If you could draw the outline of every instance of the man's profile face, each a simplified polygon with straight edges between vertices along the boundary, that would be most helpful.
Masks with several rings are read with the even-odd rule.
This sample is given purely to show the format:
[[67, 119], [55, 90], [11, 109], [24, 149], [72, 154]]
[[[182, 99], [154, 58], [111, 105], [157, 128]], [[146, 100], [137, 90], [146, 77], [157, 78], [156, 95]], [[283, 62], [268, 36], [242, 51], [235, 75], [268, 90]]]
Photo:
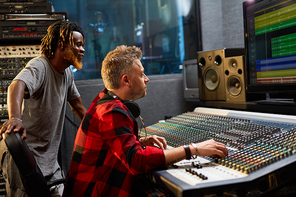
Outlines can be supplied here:
[[132, 99], [130, 100], [136, 100], [146, 96], [147, 84], [149, 82], [149, 78], [144, 74], [144, 69], [140, 60], [138, 59], [136, 59], [132, 67], [130, 75], [131, 77], [131, 84], [132, 86], [131, 91], [131, 95]]
[[82, 66], [82, 61], [85, 50], [84, 49], [84, 39], [81, 33], [76, 31], [73, 31], [73, 40], [74, 46], [72, 46], [68, 44], [66, 47], [65, 55], [64, 59], [69, 61], [71, 65], [72, 65], [77, 69], [81, 69], [83, 65]]

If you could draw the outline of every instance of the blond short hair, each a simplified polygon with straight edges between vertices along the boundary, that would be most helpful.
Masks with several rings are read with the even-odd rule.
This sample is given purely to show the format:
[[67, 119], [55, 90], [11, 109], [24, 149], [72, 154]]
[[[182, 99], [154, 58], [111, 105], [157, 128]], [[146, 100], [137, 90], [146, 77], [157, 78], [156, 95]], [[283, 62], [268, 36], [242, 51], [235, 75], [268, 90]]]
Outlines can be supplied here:
[[135, 46], [130, 46], [123, 45], [116, 47], [116, 49], [108, 53], [102, 63], [101, 75], [106, 88], [109, 89], [119, 89], [120, 79], [123, 74], [129, 74], [131, 66], [134, 64], [134, 60], [138, 59], [141, 60], [142, 58], [142, 52], [140, 48]]

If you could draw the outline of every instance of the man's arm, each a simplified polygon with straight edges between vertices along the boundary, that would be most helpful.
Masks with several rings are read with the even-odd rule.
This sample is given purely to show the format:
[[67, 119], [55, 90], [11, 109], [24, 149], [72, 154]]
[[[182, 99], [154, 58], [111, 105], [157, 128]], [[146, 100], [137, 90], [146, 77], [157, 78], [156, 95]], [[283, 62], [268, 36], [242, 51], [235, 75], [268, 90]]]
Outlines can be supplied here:
[[[210, 140], [204, 141], [199, 143], [195, 143], [196, 146], [198, 151], [198, 156], [209, 156], [220, 157], [224, 157], [228, 155], [228, 152], [224, 144], [217, 142], [212, 139]], [[170, 165], [174, 163], [182, 160], [186, 158], [186, 154], [185, 150], [183, 146], [182, 146], [167, 150], [164, 150], [165, 161], [166, 165]], [[191, 155], [196, 155], [196, 151], [194, 147], [191, 145], [189, 145]]]
[[7, 102], [7, 106], [9, 118], [9, 120], [5, 122], [2, 126], [0, 130], [1, 135], [0, 136], [0, 141], [2, 138], [2, 134], [5, 133], [9, 133], [12, 131], [16, 132], [20, 131], [24, 132], [22, 134], [22, 139], [26, 139], [26, 131], [22, 122], [21, 115], [21, 109], [25, 91], [27, 88], [24, 82], [20, 80], [17, 80], [12, 82], [8, 88]]
[[165, 139], [165, 138], [155, 135], [153, 135], [146, 137], [144, 136], [139, 139], [139, 141], [141, 144], [141, 146], [153, 146], [157, 145], [160, 148], [166, 150], [167, 148], [167, 143]]
[[85, 115], [87, 110], [86, 109], [83, 105], [82, 102], [81, 97], [78, 98], [70, 101], [69, 102], [71, 109], [76, 115], [81, 121]]
[[[166, 151], [167, 143], [165, 139], [165, 138], [154, 135], [153, 136], [145, 137], [140, 138], [139, 140], [142, 146], [155, 146], [155, 144], [159, 146], [159, 148], [164, 149], [165, 163], [166, 165], [170, 165], [186, 158], [186, 153], [184, 147], [182, 146], [167, 150]], [[217, 142], [212, 139], [213, 140], [209, 140], [198, 143], [195, 143], [198, 152], [198, 156], [208, 156], [210, 155], [216, 157], [224, 157], [228, 155], [228, 152], [224, 144]], [[189, 145], [191, 156], [196, 154], [196, 149], [191, 144]]]

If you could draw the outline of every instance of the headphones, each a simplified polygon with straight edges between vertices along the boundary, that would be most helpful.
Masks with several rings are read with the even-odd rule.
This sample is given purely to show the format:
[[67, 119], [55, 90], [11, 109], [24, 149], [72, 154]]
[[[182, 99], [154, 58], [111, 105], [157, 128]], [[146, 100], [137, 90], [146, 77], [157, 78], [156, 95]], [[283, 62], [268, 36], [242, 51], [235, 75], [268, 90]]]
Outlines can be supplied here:
[[135, 119], [139, 117], [141, 123], [144, 128], [145, 132], [146, 133], [145, 138], [147, 137], [147, 131], [146, 131], [143, 119], [140, 115], [141, 110], [140, 109], [139, 105], [135, 102], [131, 100], [126, 100], [124, 101], [122, 100], [116, 95], [111, 91], [107, 90], [108, 95], [115, 99], [115, 98], [120, 100], [129, 110], [131, 112]]
[[130, 111], [134, 117], [134, 118], [138, 118], [140, 115], [141, 110], [140, 109], [139, 105], [135, 102], [131, 100], [126, 100], [124, 101], [122, 100], [116, 95], [111, 91], [107, 90], [108, 92], [107, 91], [108, 95], [109, 95], [114, 98], [119, 99]]

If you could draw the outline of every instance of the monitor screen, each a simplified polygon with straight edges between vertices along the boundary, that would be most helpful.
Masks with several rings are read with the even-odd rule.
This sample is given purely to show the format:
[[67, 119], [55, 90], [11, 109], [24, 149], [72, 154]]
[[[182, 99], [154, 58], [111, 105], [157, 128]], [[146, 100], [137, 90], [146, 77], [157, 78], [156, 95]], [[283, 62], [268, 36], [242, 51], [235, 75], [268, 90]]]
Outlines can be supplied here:
[[285, 93], [292, 94], [292, 95], [296, 93], [296, 0], [253, 0], [243, 2], [244, 14], [244, 26], [245, 34], [246, 56], [247, 84], [247, 92], [251, 93], [256, 92], [276, 94]]
[[184, 91], [184, 96], [185, 100], [192, 101], [198, 101], [199, 99], [199, 93], [198, 74], [197, 59], [193, 59], [191, 60], [183, 61], [183, 73]]
[[186, 75], [185, 83], [186, 81], [186, 87], [190, 89], [195, 89], [199, 88], [198, 82], [197, 65], [198, 64], [189, 64], [185, 65], [186, 69], [185, 67], [186, 74], [185, 77]]

